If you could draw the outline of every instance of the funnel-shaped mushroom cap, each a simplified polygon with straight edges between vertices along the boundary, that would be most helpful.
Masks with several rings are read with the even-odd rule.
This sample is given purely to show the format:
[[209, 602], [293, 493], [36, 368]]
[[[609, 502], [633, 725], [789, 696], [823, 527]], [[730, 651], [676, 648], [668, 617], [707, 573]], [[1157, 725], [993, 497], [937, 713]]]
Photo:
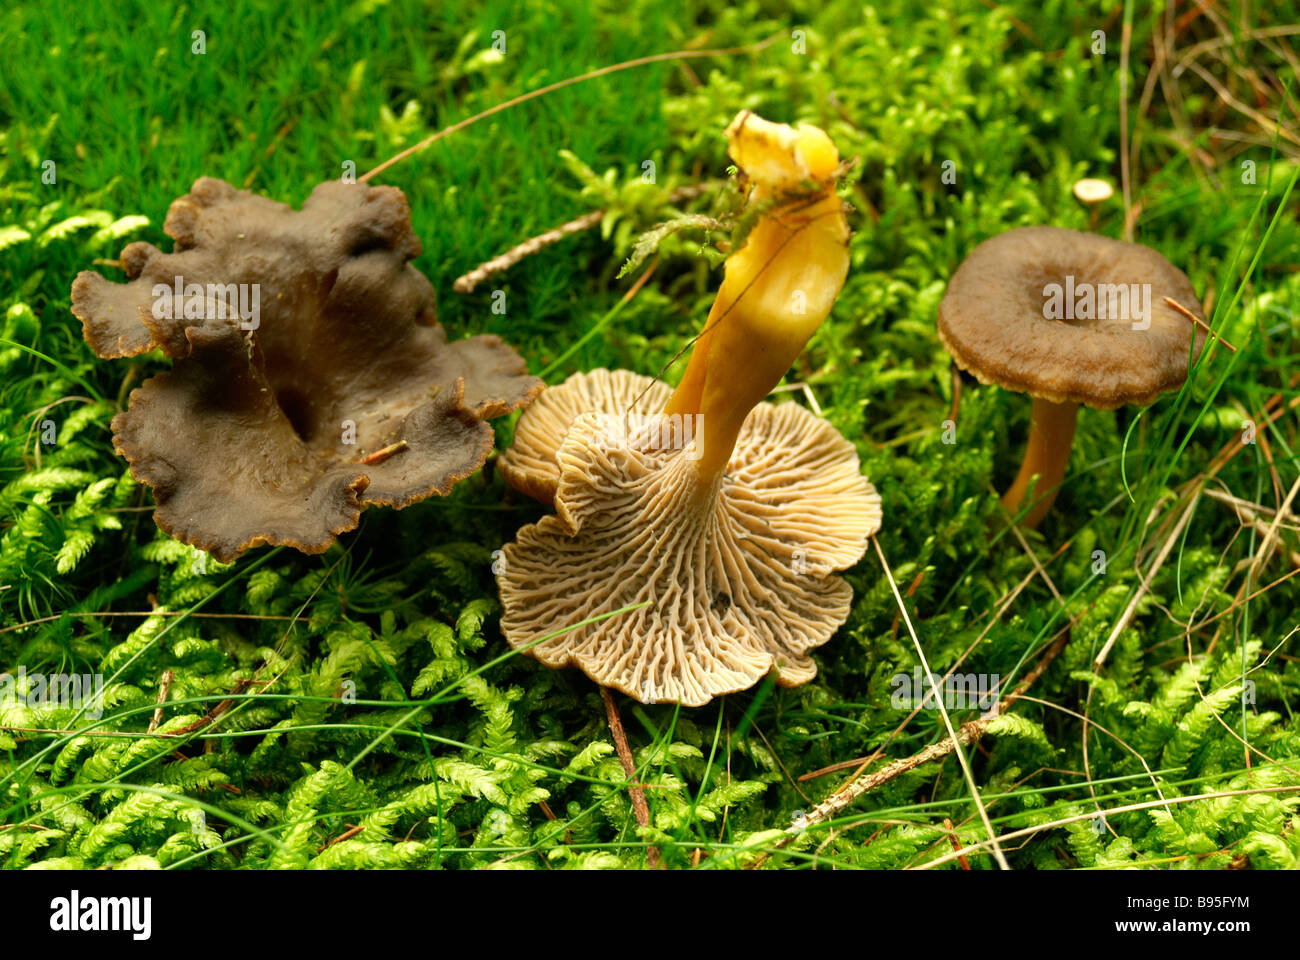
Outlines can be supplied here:
[[1162, 393], [1180, 387], [1187, 377], [1190, 349], [1199, 351], [1205, 336], [1185, 317], [1164, 302], [1168, 296], [1199, 316], [1201, 308], [1189, 279], [1159, 253], [1147, 247], [1062, 228], [1030, 227], [1009, 230], [976, 246], [952, 277], [937, 314], [940, 339], [959, 365], [982, 381], [1058, 403], [1073, 402], [1100, 409], [1149, 404]]
[[136, 478], [155, 489], [157, 524], [170, 534], [228, 561], [258, 543], [291, 545], [306, 552], [324, 551], [339, 532], [353, 528], [367, 503], [402, 507], [450, 488], [483, 464], [494, 436], [486, 420], [526, 405], [543, 387], [515, 352], [494, 335], [450, 342], [436, 320], [433, 288], [408, 262], [421, 252], [400, 190], [334, 181], [317, 186], [300, 211], [204, 177], [169, 211], [164, 230], [177, 241], [170, 255], [142, 242], [129, 245], [121, 257], [129, 282], [117, 285], [90, 271], [79, 274], [72, 288], [73, 312], [82, 320], [86, 342], [103, 358], [135, 356], [158, 346], [175, 364], [133, 392], [128, 410], [113, 419], [114, 442]]
[[[816, 675], [809, 651], [827, 640], [848, 616], [852, 588], [830, 572], [856, 563], [881, 522], [881, 499], [861, 473], [854, 448], [830, 426], [794, 403], [757, 405], [745, 421], [725, 474], [702, 476], [689, 448], [675, 448], [682, 421], [663, 414], [626, 418], [625, 394], [660, 389], [656, 380], [626, 374], [613, 409], [590, 410], [577, 416], [554, 457], [559, 470], [555, 515], [523, 529], [506, 550], [498, 582], [503, 605], [502, 630], [510, 643], [551, 666], [577, 665], [594, 680], [647, 702], [674, 702], [696, 707], [719, 695], [749, 688], [775, 666], [782, 685], [798, 685]], [[566, 401], [573, 380], [546, 393], [570, 408], [575, 397], [612, 397], [580, 376]], [[581, 626], [541, 643], [536, 640], [559, 629], [644, 601], [645, 607]]]
[[600, 369], [571, 375], [561, 386], [548, 389], [520, 416], [511, 446], [498, 459], [497, 468], [510, 486], [548, 505], [553, 503], [560, 473], [557, 453], [574, 421], [583, 413], [598, 412], [608, 416], [662, 410], [670, 395], [670, 388], [664, 383], [628, 371]]

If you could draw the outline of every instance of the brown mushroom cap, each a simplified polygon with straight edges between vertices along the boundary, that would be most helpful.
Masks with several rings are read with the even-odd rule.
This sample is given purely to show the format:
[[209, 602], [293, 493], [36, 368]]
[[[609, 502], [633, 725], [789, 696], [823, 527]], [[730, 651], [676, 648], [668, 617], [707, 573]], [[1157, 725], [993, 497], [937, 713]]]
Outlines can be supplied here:
[[[486, 421], [526, 404], [543, 388], [518, 355], [494, 335], [449, 342], [437, 321], [433, 288], [408, 262], [421, 252], [401, 190], [332, 181], [317, 186], [300, 211], [204, 177], [169, 209], [164, 231], [177, 242], [171, 255], [142, 242], [128, 245], [121, 257], [129, 282], [117, 285], [92, 272], [79, 273], [72, 288], [73, 312], [82, 320], [85, 339], [102, 358], [134, 356], [157, 347], [174, 360], [173, 368], [132, 391], [129, 409], [113, 418], [114, 445], [129, 460], [133, 476], [155, 489], [157, 524], [170, 534], [228, 561], [258, 543], [286, 544], [310, 553], [325, 550], [339, 532], [355, 527], [361, 508], [371, 503], [402, 507], [450, 488], [482, 465], [494, 439]], [[174, 319], [155, 317], [155, 284], [174, 288], [178, 276], [185, 285], [258, 285], [261, 314], [255, 329], [241, 329], [239, 317], [222, 316], [210, 295], [200, 316], [185, 317], [185, 299], [169, 294]]]
[[[1199, 352], [1205, 334], [1163, 300], [1170, 297], [1200, 316], [1201, 306], [1186, 275], [1151, 248], [1063, 228], [1035, 226], [1009, 230], [978, 245], [951, 278], [937, 315], [940, 340], [959, 365], [981, 381], [1059, 403], [1071, 401], [1099, 409], [1114, 409], [1127, 404], [1147, 405], [1162, 393], [1180, 387], [1187, 377], [1192, 341]], [[1065, 285], [1071, 276], [1075, 286], [1149, 284], [1149, 329], [1134, 329], [1132, 314], [1123, 318], [1056, 320], [1044, 317], [1047, 285]]]
[[548, 505], [553, 503], [560, 472], [556, 455], [574, 421], [582, 414], [593, 411], [608, 414], [662, 410], [672, 391], [666, 384], [628, 371], [599, 368], [589, 372], [572, 374], [562, 385], [547, 390], [520, 416], [511, 446], [498, 458], [497, 467], [510, 486]]
[[[678, 449], [664, 449], [665, 414], [632, 419], [625, 442], [612, 440], [608, 420], [626, 410], [623, 395], [661, 386], [650, 378], [625, 374], [613, 409], [584, 411], [575, 418], [554, 456], [560, 473], [555, 498], [557, 513], [523, 529], [506, 549], [498, 583], [504, 609], [501, 625], [508, 642], [552, 667], [576, 665], [597, 682], [647, 702], [676, 702], [696, 707], [716, 696], [749, 688], [775, 665], [781, 685], [805, 683], [817, 672], [809, 651], [829, 639], [848, 616], [852, 592], [847, 583], [830, 572], [856, 563], [881, 523], [881, 499], [861, 473], [855, 450], [832, 426], [793, 403], [757, 405], [746, 419], [727, 470], [702, 497], [696, 462]], [[562, 628], [647, 600], [645, 607], [575, 628], [542, 643], [535, 641]], [[609, 397], [584, 377], [573, 395]]]

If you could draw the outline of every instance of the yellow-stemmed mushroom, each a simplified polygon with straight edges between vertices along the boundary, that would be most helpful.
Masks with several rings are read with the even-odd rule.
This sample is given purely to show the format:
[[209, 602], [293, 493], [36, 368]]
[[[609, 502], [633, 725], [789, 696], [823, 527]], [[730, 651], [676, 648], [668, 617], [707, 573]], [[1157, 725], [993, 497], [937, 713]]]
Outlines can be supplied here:
[[[862, 475], [854, 448], [830, 426], [795, 403], [763, 404], [831, 308], [848, 272], [847, 225], [834, 189], [840, 158], [826, 134], [815, 127], [774, 124], [743, 111], [727, 129], [730, 153], [751, 184], [748, 202], [758, 221], [726, 260], [724, 282], [677, 390], [627, 371], [581, 373], [545, 393], [517, 426], [515, 446], [501, 458], [501, 471], [513, 486], [554, 503], [557, 513], [521, 530], [507, 548], [497, 577], [504, 609], [501, 628], [510, 643], [551, 666], [577, 665], [596, 681], [642, 700], [699, 706], [715, 696], [748, 688], [774, 668], [783, 686], [807, 682], [817, 671], [808, 651], [827, 640], [848, 616], [852, 588], [832, 572], [856, 563], [881, 521], [880, 497]], [[661, 412], [638, 416], [630, 411], [638, 396]], [[562, 626], [573, 629], [539, 643]], [[601, 616], [641, 604], [635, 611]]]

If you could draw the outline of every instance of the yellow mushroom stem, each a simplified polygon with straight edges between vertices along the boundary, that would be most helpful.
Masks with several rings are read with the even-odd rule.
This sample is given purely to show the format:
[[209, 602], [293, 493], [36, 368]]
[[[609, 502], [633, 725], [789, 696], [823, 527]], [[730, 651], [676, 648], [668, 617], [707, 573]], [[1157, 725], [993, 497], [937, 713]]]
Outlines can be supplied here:
[[832, 307], [848, 272], [848, 226], [834, 186], [840, 157], [829, 137], [816, 126], [774, 124], [744, 110], [728, 127], [729, 153], [753, 185], [748, 203], [767, 205], [753, 229], [725, 261], [724, 279], [701, 336], [697, 339], [684, 376], [665, 408], [667, 415], [694, 415], [699, 477], [710, 481], [725, 470], [745, 417], [781, 380]]
[[1073, 402], [1058, 403], [1035, 397], [1033, 401], [1030, 432], [1026, 451], [1016, 479], [1000, 500], [1013, 516], [1022, 509], [1032, 483], [1034, 490], [1034, 503], [1019, 521], [1021, 528], [1033, 529], [1039, 524], [1052, 506], [1066, 472], [1076, 427], [1078, 404]]

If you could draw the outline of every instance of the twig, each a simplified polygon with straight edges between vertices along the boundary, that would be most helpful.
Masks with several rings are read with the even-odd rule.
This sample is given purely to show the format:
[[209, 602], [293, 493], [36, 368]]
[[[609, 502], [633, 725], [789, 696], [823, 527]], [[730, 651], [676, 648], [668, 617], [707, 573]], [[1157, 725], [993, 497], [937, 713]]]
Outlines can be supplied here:
[[201, 728], [214, 722], [218, 719], [234, 705], [236, 696], [248, 687], [256, 683], [255, 679], [240, 679], [235, 681], [235, 687], [232, 691], [229, 698], [221, 701], [211, 710], [202, 717], [185, 726], [173, 731], [173, 735], [178, 736], [194, 732]]
[[1125, 240], [1131, 242], [1133, 238], [1133, 228], [1136, 215], [1132, 201], [1129, 148], [1128, 111], [1128, 78], [1132, 28], [1131, 19], [1126, 16], [1122, 25], [1120, 62], [1118, 79], [1119, 89], [1119, 100], [1121, 184], [1125, 214], [1123, 227]]
[[355, 837], [365, 829], [364, 825], [358, 825], [352, 827], [339, 836], [328, 841], [317, 850], [318, 855], [330, 847], [334, 845]]
[[[963, 747], [969, 746], [983, 737], [992, 721], [1006, 711], [1045, 671], [1064, 648], [1069, 639], [1068, 626], [1046, 652], [1017, 688], [978, 719], [961, 725], [956, 734], [925, 748], [913, 756], [895, 761], [878, 770], [854, 780], [793, 823], [784, 836], [774, 844], [774, 849], [781, 849], [810, 826], [830, 820], [859, 797], [877, 787], [905, 773], [946, 756], [953, 751], [958, 743]], [[765, 858], [765, 854], [755, 862], [755, 866]], [[936, 690], [937, 702], [943, 703]]]
[[[600, 685], [599, 689], [605, 706], [608, 722], [614, 741], [616, 750], [628, 781], [628, 789], [635, 817], [639, 826], [644, 827], [649, 826], [649, 811], [644, 791], [641, 785], [636, 779], [636, 773], [630, 746], [613, 695], [607, 687]], [[653, 869], [659, 866], [660, 852], [657, 846], [650, 846], [647, 851], [647, 863]]]
[[[995, 858], [1002, 869], [1011, 869], [995, 840], [996, 835], [980, 797], [972, 771], [961, 748], [983, 735], [983, 729], [976, 726], [982, 721], [976, 721], [962, 725], [960, 731], [954, 730], [941, 693], [931, 673], [921, 645], [878, 539], [873, 536], [872, 541], [919, 657], [923, 674], [929, 678], [932, 692], [948, 733], [948, 738], [918, 754], [918, 758], [934, 750], [935, 757], [955, 750], [976, 807], [993, 846]], [[859, 779], [813, 808], [811, 812], [796, 819], [787, 831], [786, 842], [812, 825], [831, 819], [835, 814], [877, 783], [879, 772]], [[887, 766], [885, 770], [914, 761], [915, 757]], [[989, 714], [994, 714], [998, 707], [996, 703]], [[917, 766], [926, 761], [917, 761], [912, 766]], [[1057, 642], [1063, 646], [1064, 640]]]
[[166, 669], [161, 676], [155, 711], [146, 732], [153, 734], [162, 721], [164, 703], [167, 699], [171, 685], [175, 677], [175, 672]]
[[524, 259], [561, 240], [570, 235], [588, 230], [600, 223], [606, 212], [603, 207], [585, 214], [522, 242], [504, 253], [484, 263], [453, 281], [453, 289], [459, 294], [469, 294], [482, 282], [495, 274], [509, 269]]
[[1200, 327], [1210, 336], [1221, 343], [1233, 353], [1237, 353], [1237, 348], [1210, 327], [1203, 319], [1199, 317], [1172, 297], [1164, 296], [1164, 301], [1168, 305]]
[[954, 829], [951, 819], [944, 818], [943, 824], [948, 834], [949, 838], [954, 850], [959, 853], [958, 860], [963, 870], [970, 870], [971, 868], [969, 863], [965, 856], [960, 854], [961, 848], [961, 842]]
[[[495, 274], [506, 271], [528, 257], [560, 241], [566, 237], [593, 228], [599, 224], [609, 208], [601, 208], [589, 212], [554, 228], [526, 240], [498, 256], [489, 260], [453, 281], [453, 289], [459, 294], [469, 294], [481, 283]], [[711, 187], [713, 183], [700, 183], [674, 189], [664, 204], [670, 206], [699, 195]]]
[[363, 457], [356, 462], [363, 465], [374, 465], [382, 463], [397, 453], [408, 449], [409, 443], [405, 440], [399, 440]]

